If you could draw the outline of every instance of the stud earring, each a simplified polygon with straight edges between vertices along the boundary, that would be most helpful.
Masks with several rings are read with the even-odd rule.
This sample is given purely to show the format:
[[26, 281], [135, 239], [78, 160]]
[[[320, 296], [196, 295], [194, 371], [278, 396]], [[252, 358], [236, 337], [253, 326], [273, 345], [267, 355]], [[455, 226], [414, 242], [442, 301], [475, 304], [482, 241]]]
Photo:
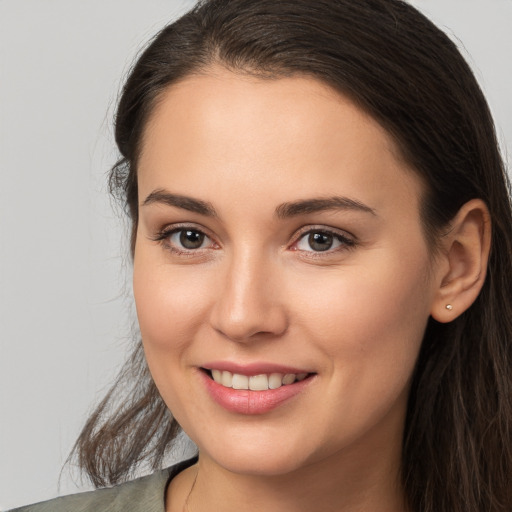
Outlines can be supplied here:
[[444, 307], [448, 310], [452, 310], [453, 308], [454, 307], [450, 304], [448, 304]]

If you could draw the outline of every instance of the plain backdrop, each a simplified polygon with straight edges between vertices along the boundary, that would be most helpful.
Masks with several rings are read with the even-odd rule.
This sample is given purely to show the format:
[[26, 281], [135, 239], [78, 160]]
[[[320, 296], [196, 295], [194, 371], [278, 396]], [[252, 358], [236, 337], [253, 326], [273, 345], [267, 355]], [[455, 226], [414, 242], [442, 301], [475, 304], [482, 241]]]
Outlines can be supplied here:
[[[116, 159], [111, 120], [121, 82], [139, 49], [158, 29], [192, 5], [190, 0], [0, 0], [0, 510], [86, 489], [68, 470], [60, 470], [88, 413], [108, 387], [131, 346], [131, 331], [134, 318], [131, 297], [126, 223], [112, 205], [107, 193], [106, 172]], [[455, 39], [472, 66], [493, 110], [504, 155], [512, 149], [512, 0], [410, 0]]]

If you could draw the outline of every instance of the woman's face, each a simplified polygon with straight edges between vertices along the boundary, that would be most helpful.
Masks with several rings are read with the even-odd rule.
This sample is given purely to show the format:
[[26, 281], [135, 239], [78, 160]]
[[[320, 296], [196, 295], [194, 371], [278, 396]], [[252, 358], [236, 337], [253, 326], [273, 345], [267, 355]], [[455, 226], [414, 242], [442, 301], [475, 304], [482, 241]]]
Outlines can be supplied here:
[[136, 239], [134, 266], [134, 291], [141, 332], [149, 367], [162, 397], [182, 427], [198, 445], [202, 455], [233, 471], [257, 474], [282, 474], [326, 459], [399, 457], [409, 384], [435, 293], [435, 271], [418, 216], [422, 183], [400, 158], [389, 134], [348, 100], [314, 79], [297, 77], [263, 81], [217, 68], [207, 74], [190, 77], [166, 90], [147, 125], [139, 166], [140, 219]]

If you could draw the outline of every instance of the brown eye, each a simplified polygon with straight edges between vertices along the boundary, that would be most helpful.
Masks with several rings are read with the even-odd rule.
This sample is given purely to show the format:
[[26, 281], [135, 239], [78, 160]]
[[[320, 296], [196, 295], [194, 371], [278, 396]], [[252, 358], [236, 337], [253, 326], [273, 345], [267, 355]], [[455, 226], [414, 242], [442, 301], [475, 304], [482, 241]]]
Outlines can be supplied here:
[[161, 241], [167, 240], [167, 244], [169, 248], [173, 248], [177, 251], [192, 251], [203, 248], [212, 243], [209, 237], [202, 232], [196, 229], [191, 229], [184, 228], [180, 229], [176, 229], [170, 232], [162, 234], [159, 238]]
[[311, 248], [315, 251], [325, 251], [331, 248], [334, 242], [334, 238], [332, 234], [319, 232], [311, 232], [308, 237], [308, 243]]
[[314, 229], [304, 233], [299, 239], [295, 245], [295, 249], [300, 251], [312, 253], [328, 252], [334, 252], [339, 249], [350, 248], [355, 246], [355, 241], [340, 233], [319, 229]]
[[[205, 239], [205, 234], [195, 230], [186, 229], [188, 230], [182, 230], [176, 233], [176, 235], [179, 235], [179, 243], [184, 249], [191, 250], [198, 249], [202, 247]], [[175, 237], [173, 236], [171, 239]]]

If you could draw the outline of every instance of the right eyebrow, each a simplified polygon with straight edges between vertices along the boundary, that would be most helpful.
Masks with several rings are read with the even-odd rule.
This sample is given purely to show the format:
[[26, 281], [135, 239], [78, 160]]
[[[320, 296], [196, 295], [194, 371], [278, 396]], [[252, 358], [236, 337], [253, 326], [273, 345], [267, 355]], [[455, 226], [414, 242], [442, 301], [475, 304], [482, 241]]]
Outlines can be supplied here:
[[218, 217], [217, 213], [211, 203], [189, 197], [171, 193], [163, 189], [156, 189], [147, 196], [140, 206], [146, 206], [152, 204], [158, 203], [183, 209], [210, 217]]
[[278, 218], [287, 218], [302, 215], [310, 214], [323, 211], [336, 210], [357, 211], [367, 213], [376, 216], [377, 214], [375, 209], [357, 200], [346, 197], [334, 196], [325, 198], [314, 198], [284, 203], [280, 205], [276, 208], [276, 214]]

